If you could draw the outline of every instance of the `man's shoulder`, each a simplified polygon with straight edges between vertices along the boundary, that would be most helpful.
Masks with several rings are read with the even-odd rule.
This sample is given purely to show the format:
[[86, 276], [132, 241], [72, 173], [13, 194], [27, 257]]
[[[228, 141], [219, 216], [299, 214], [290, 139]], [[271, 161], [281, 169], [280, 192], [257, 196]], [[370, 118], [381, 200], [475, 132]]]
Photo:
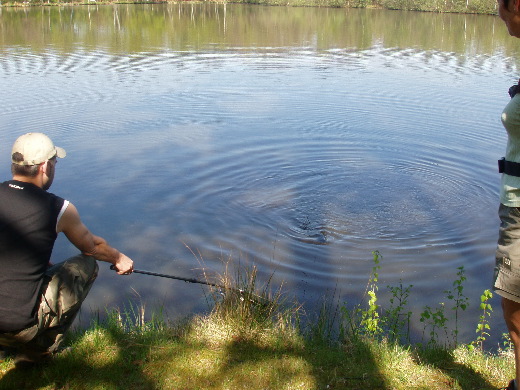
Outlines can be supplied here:
[[67, 202], [65, 199], [53, 193], [51, 193], [33, 184], [15, 180], [7, 180], [9, 181], [0, 182], [0, 196], [11, 198], [19, 198], [23, 199], [26, 198], [32, 200], [32, 202], [36, 201], [45, 202], [45, 203], [50, 202], [60, 208]]
[[36, 191], [41, 190], [40, 188], [33, 184], [21, 181], [16, 180], [12, 179], [14, 180], [9, 180], [2, 182], [0, 182], [0, 188], [9, 189], [19, 190], [32, 191]]
[[15, 193], [18, 191], [30, 191], [25, 183], [13, 180], [7, 180], [9, 181], [0, 182], [0, 192], [6, 194], [11, 193]]

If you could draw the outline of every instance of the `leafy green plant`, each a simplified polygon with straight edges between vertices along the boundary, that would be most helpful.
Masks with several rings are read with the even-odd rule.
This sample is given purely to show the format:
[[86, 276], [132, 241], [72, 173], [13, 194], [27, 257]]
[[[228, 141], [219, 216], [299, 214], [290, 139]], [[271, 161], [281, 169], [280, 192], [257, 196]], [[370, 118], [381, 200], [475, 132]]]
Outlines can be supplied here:
[[[421, 314], [420, 321], [424, 324], [423, 335], [423, 340], [427, 329], [429, 329], [429, 345], [439, 345], [439, 333], [443, 333], [447, 343], [448, 339], [448, 328], [447, 326], [448, 318], [445, 313], [446, 305], [442, 301], [437, 308], [433, 309], [427, 305]], [[453, 290], [445, 290], [444, 292], [448, 300], [453, 301], [453, 306], [450, 308], [454, 311], [455, 323], [455, 329], [451, 332], [454, 342], [454, 346], [458, 345], [458, 339], [459, 329], [458, 327], [460, 310], [465, 311], [469, 305], [469, 301], [468, 297], [464, 295], [464, 283], [466, 279], [464, 267], [462, 266], [457, 268], [457, 278], [453, 283]]]
[[445, 314], [445, 304], [441, 302], [437, 308], [433, 309], [427, 305], [424, 310], [420, 316], [420, 322], [424, 323], [423, 334], [423, 340], [427, 329], [429, 328], [429, 336], [428, 345], [433, 346], [439, 346], [439, 332], [442, 330], [446, 337], [448, 333], [447, 328], [447, 323], [448, 319]]
[[404, 341], [409, 342], [410, 338], [410, 320], [412, 315], [411, 311], [403, 312], [407, 304], [411, 289], [413, 286], [412, 284], [404, 288], [401, 280], [399, 285], [394, 287], [388, 286], [387, 287], [392, 294], [392, 298], [390, 298], [390, 308], [385, 313], [384, 320], [388, 334], [389, 341], [393, 342], [400, 341], [404, 333]]
[[362, 311], [360, 324], [364, 329], [366, 334], [373, 337], [382, 333], [381, 322], [379, 311], [380, 306], [377, 303], [377, 296], [379, 276], [380, 262], [382, 257], [379, 251], [372, 251], [374, 265], [368, 282], [366, 294], [369, 297], [367, 310]]
[[365, 293], [368, 298], [368, 307], [364, 310], [359, 303], [353, 309], [348, 309], [345, 304], [340, 310], [342, 314], [341, 326], [340, 333], [342, 338], [350, 336], [357, 336], [364, 335], [373, 338], [380, 336], [383, 332], [382, 323], [380, 316], [380, 308], [377, 296], [380, 264], [382, 257], [379, 251], [372, 251], [374, 265], [372, 268]]
[[[502, 334], [502, 340], [498, 347], [497, 351], [497, 355], [499, 356], [513, 358], [514, 360], [514, 345], [511, 339], [510, 334], [506, 332]], [[485, 352], [481, 350], [482, 354], [483, 353]], [[470, 345], [469, 347], [471, 349], [472, 349]]]
[[479, 317], [479, 321], [476, 330], [477, 335], [478, 333], [477, 339], [468, 346], [470, 349], [474, 349], [476, 347], [482, 351], [484, 342], [490, 334], [487, 332], [490, 331], [490, 327], [488, 319], [491, 315], [492, 310], [492, 306], [488, 302], [492, 297], [493, 295], [489, 289], [486, 289], [480, 298], [481, 302], [480, 305], [480, 309], [483, 311]]
[[458, 343], [458, 338], [459, 330], [458, 326], [459, 312], [460, 310], [465, 311], [469, 304], [469, 299], [463, 294], [464, 287], [463, 285], [466, 280], [465, 271], [463, 266], [457, 268], [458, 270], [457, 274], [458, 278], [453, 282], [453, 290], [446, 290], [447, 298], [453, 301], [454, 305], [451, 309], [455, 311], [455, 328], [452, 332], [454, 338], [454, 342], [456, 346]]

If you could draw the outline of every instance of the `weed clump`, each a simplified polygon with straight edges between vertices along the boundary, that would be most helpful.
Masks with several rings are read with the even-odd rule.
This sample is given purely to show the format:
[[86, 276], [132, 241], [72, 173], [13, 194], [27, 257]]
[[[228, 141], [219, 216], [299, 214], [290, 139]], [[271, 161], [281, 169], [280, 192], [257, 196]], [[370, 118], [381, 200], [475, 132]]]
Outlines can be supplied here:
[[198, 339], [215, 345], [224, 343], [242, 341], [252, 341], [257, 345], [269, 346], [281, 344], [297, 347], [301, 342], [295, 322], [299, 317], [300, 306], [296, 304], [289, 304], [286, 298], [282, 293], [282, 285], [275, 289], [271, 286], [272, 275], [263, 285], [259, 286], [258, 281], [258, 271], [254, 265], [250, 270], [239, 267], [232, 273], [227, 261], [224, 273], [219, 276], [219, 285], [224, 288], [212, 288], [210, 294], [212, 309], [209, 315], [197, 317], [195, 326]]

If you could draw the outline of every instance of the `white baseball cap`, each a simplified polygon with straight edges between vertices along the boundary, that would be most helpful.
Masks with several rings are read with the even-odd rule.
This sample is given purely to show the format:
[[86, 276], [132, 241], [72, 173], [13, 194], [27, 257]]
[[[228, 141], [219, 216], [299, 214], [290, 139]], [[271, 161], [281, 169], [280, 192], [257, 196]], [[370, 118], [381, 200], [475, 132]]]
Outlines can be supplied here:
[[38, 165], [56, 156], [63, 159], [66, 155], [66, 152], [63, 148], [55, 146], [49, 137], [42, 133], [28, 133], [19, 137], [15, 142], [12, 149], [12, 163], [20, 165]]

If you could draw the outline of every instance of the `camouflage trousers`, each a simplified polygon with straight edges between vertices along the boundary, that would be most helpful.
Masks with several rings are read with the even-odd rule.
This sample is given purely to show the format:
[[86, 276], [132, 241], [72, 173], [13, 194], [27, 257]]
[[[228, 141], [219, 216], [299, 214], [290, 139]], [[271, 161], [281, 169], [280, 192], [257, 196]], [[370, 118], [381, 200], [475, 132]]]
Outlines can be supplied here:
[[15, 333], [6, 333], [0, 334], [0, 345], [37, 352], [55, 352], [63, 340], [64, 334], [72, 324], [97, 275], [98, 267], [96, 260], [92, 256], [77, 255], [61, 263], [49, 267], [44, 277], [41, 300], [38, 308], [37, 323], [31, 327]]

